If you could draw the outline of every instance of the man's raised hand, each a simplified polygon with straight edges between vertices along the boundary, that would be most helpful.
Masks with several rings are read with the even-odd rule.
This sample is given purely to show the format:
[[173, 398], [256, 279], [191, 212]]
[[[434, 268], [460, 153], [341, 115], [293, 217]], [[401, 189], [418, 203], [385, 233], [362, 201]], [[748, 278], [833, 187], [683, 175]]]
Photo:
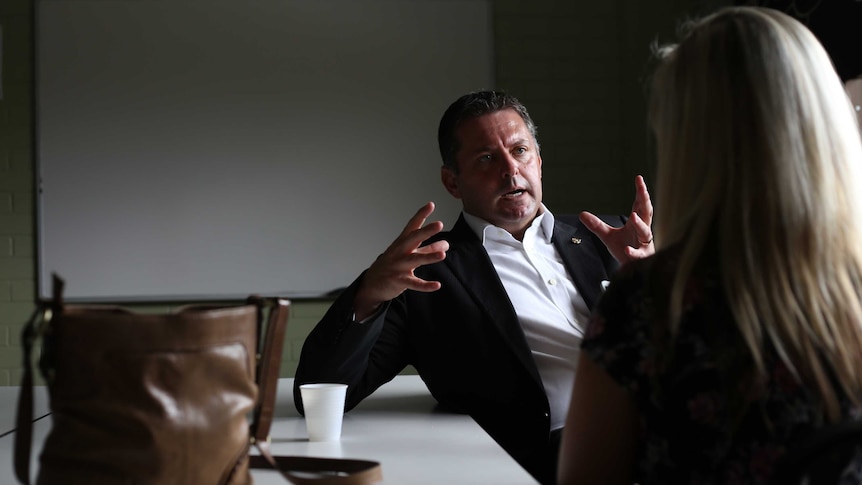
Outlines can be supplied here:
[[383, 303], [396, 297], [407, 289], [425, 292], [437, 291], [440, 287], [440, 283], [436, 281], [427, 281], [415, 276], [414, 271], [417, 267], [438, 262], [444, 260], [450, 243], [443, 240], [422, 247], [423, 242], [443, 230], [443, 222], [436, 221], [424, 224], [435, 208], [434, 202], [428, 202], [411, 218], [401, 233], [374, 262], [365, 273], [355, 296], [354, 305], [355, 319], [361, 320], [372, 314]]
[[653, 208], [645, 182], [642, 176], [638, 175], [635, 179], [635, 199], [630, 216], [623, 227], [615, 228], [605, 223], [596, 216], [588, 212], [582, 212], [579, 218], [605, 245], [613, 257], [621, 263], [643, 258], [655, 253], [655, 247], [651, 228], [653, 213]]

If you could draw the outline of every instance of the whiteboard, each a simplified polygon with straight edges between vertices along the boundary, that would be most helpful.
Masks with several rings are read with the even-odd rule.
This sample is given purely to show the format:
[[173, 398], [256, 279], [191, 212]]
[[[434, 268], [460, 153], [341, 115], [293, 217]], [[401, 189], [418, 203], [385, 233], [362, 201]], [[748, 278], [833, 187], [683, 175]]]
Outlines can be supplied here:
[[439, 206], [432, 218], [452, 227], [461, 205], [442, 188], [436, 136], [438, 120], [448, 105], [465, 92], [493, 87], [493, 58], [490, 2], [477, 0], [36, 0], [36, 148], [38, 179], [38, 253], [40, 297], [49, 297], [52, 272], [66, 280], [66, 297], [72, 301], [240, 299], [252, 293], [316, 298], [348, 284], [384, 250], [420, 206], [431, 199]]

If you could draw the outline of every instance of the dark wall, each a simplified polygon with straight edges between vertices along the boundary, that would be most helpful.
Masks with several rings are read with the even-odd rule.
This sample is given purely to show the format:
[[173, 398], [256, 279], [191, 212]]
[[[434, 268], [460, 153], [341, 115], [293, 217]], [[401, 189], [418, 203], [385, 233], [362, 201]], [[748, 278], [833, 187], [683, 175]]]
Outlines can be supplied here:
[[838, 73], [843, 81], [862, 76], [862, 0], [743, 0], [735, 2], [739, 5], [756, 5], [768, 7], [783, 11], [806, 24], [822, 43], [831, 57]]

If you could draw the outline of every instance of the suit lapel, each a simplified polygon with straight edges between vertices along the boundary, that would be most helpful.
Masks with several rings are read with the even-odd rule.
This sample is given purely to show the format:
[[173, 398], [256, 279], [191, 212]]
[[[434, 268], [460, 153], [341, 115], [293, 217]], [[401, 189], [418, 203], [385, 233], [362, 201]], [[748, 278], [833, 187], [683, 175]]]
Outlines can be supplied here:
[[596, 240], [588, 230], [582, 226], [575, 227], [560, 221], [556, 219], [553, 237], [553, 241], [574, 283], [577, 290], [582, 296], [591, 312], [602, 293], [600, 281], [609, 279], [604, 264], [599, 255], [600, 248], [596, 247]]
[[475, 303], [486, 313], [518, 358], [541, 387], [541, 379], [512, 304], [482, 244], [461, 215], [450, 233], [450, 248], [444, 261], [456, 277], [461, 281]]

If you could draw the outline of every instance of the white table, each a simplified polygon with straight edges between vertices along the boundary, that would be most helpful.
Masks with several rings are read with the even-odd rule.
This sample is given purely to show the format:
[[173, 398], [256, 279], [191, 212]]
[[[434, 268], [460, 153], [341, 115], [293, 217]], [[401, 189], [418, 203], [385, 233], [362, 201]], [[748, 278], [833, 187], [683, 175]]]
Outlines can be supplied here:
[[[385, 484], [536, 484], [535, 480], [521, 467], [468, 416], [436, 411], [436, 402], [418, 376], [397, 376], [393, 381], [383, 386], [344, 416], [342, 439], [336, 442], [308, 442], [304, 420], [294, 408], [292, 393], [293, 379], [280, 379], [274, 421], [271, 433], [273, 454], [364, 459], [381, 462]], [[12, 462], [14, 433], [0, 439], [0, 484], [15, 484]], [[38, 453], [50, 427], [50, 419], [41, 419], [34, 424], [34, 448], [31, 458], [33, 474], [38, 467]], [[4, 414], [0, 430], [5, 431], [14, 422], [17, 387], [14, 392], [0, 392]], [[289, 483], [275, 471], [253, 470], [255, 485], [284, 485]], [[36, 387], [37, 403], [34, 417], [40, 416], [39, 410], [46, 405], [44, 388]], [[11, 416], [5, 416], [6, 411], [11, 409]]]

